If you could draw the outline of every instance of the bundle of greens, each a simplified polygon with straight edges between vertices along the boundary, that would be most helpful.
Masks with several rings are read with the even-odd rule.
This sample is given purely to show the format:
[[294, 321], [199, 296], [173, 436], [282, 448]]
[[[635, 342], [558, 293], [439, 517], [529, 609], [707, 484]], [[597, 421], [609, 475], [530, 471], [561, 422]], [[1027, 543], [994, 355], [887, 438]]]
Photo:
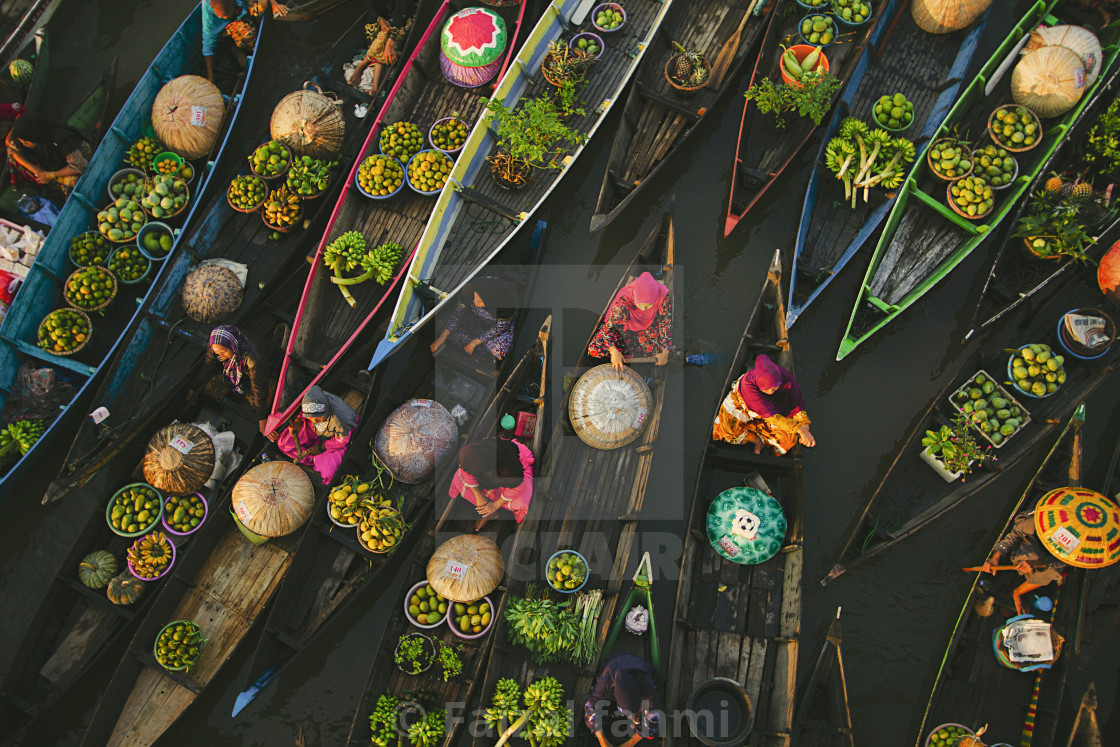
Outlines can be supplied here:
[[437, 660], [441, 667], [443, 674], [443, 680], [445, 683], [462, 672], [463, 666], [459, 653], [460, 646], [456, 644], [451, 645], [440, 643], [439, 652], [437, 655]]
[[570, 660], [579, 633], [580, 621], [571, 609], [571, 602], [556, 603], [546, 598], [533, 598], [532, 590], [529, 598], [512, 597], [505, 613], [505, 618], [509, 626], [507, 635], [510, 641], [529, 650], [536, 662], [541, 664], [565, 659]]
[[[526, 708], [519, 710], [508, 706], [511, 695], [515, 704], [519, 689], [516, 683], [507, 679], [500, 681], [495, 693], [494, 707], [488, 709], [484, 717], [489, 725], [501, 723], [500, 719], [491, 722], [491, 713], [498, 710], [503, 712], [503, 718], [507, 719], [517, 715], [517, 719], [504, 730], [495, 747], [501, 747], [524, 726], [523, 736], [532, 747], [560, 747], [571, 734], [572, 711], [563, 705], [565, 694], [562, 686], [554, 677], [545, 677], [532, 683], [525, 691], [523, 701]], [[499, 706], [499, 696], [503, 702]]]
[[[394, 242], [388, 242], [371, 251], [367, 251], [367, 240], [358, 231], [348, 231], [331, 242], [323, 252], [323, 262], [332, 272], [331, 282], [337, 285], [350, 306], [355, 307], [356, 303], [347, 286], [359, 284], [371, 279], [383, 285], [390, 279], [403, 254], [401, 246]], [[361, 274], [352, 276], [346, 274], [361, 268]]]
[[571, 661], [575, 666], [583, 667], [588, 665], [597, 658], [599, 647], [596, 642], [597, 632], [597, 625], [602, 604], [602, 590], [594, 590], [589, 592], [577, 594], [575, 614], [580, 621], [579, 630], [571, 655]]
[[894, 138], [885, 130], [877, 128], [872, 131], [865, 122], [849, 117], [842, 121], [837, 135], [827, 144], [825, 152], [825, 165], [845, 184], [845, 200], [850, 198], [854, 209], [859, 189], [864, 188], [863, 200], [868, 201], [870, 187], [878, 187], [894, 189], [901, 185], [916, 154], [914, 144], [906, 138]]

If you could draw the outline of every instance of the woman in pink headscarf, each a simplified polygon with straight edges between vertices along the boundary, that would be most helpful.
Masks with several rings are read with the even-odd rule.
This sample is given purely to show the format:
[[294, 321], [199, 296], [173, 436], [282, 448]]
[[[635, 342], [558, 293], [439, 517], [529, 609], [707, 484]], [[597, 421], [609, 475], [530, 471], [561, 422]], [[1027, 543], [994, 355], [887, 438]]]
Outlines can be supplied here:
[[588, 351], [592, 357], [603, 358], [609, 355], [611, 364], [617, 370], [621, 370], [627, 357], [655, 356], [657, 365], [666, 365], [672, 344], [671, 335], [672, 305], [668, 288], [653, 278], [650, 273], [645, 272], [635, 280], [623, 287], [612, 302], [601, 326], [592, 339]]
[[755, 454], [760, 453], [763, 445], [771, 446], [775, 455], [780, 456], [799, 443], [812, 448], [816, 442], [809, 429], [810, 420], [805, 410], [805, 402], [800, 389], [791, 372], [772, 362], [767, 355], [759, 355], [753, 368], [740, 377], [724, 400], [713, 422], [713, 439], [736, 444], [753, 443]]

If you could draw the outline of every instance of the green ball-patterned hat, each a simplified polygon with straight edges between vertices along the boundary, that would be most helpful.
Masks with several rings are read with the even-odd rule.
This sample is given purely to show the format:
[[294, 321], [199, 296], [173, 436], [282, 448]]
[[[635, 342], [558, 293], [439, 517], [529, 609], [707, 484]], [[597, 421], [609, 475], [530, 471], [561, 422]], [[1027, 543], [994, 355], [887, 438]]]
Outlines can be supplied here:
[[780, 549], [784, 540], [787, 524], [782, 507], [776, 499], [761, 490], [747, 487], [738, 487], [723, 491], [717, 496], [709, 508], [706, 519], [707, 536], [714, 549], [722, 556], [738, 564], [749, 565], [761, 563], [773, 557]]

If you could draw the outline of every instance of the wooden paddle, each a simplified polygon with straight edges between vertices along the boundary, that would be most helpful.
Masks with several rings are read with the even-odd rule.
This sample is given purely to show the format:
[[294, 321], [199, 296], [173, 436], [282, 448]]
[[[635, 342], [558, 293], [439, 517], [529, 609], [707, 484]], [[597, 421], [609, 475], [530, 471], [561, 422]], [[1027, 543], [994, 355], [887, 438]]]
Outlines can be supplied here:
[[724, 43], [712, 65], [710, 74], [707, 83], [708, 88], [718, 89], [736, 53], [740, 43], [741, 33], [747, 21], [761, 0], [752, 0], [738, 26], [730, 38]]
[[[1009, 570], [1016, 570], [1018, 566], [1012, 565], [1005, 565], [1001, 566], [993, 566], [991, 570], [994, 572]], [[982, 565], [978, 567], [968, 567], [962, 568], [962, 571], [967, 572], [979, 572], [984, 570]]]

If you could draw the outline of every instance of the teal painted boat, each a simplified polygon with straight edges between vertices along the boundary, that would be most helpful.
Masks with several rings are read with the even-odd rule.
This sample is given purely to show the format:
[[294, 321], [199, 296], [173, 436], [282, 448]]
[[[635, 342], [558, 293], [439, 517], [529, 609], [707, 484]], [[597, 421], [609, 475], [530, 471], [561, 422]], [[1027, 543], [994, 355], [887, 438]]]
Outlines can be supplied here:
[[[62, 287], [73, 268], [68, 257], [71, 239], [94, 226], [95, 215], [105, 203], [108, 181], [120, 169], [127, 150], [149, 125], [152, 102], [165, 84], [180, 75], [204, 72], [200, 49], [201, 5], [191, 13], [159, 53], [122, 108], [61, 211], [0, 327], [0, 405], [9, 398], [22, 365], [52, 369], [56, 377], [72, 386], [74, 394], [39, 439], [0, 480], [0, 498], [4, 498], [50, 444], [72, 424], [71, 416], [83, 408], [100, 376], [139, 317], [139, 310], [152, 287], [156, 287], [171, 261], [161, 263], [151, 284], [121, 285], [113, 305], [95, 321], [85, 348], [69, 356], [55, 355], [37, 345], [38, 326], [48, 313], [64, 306]], [[223, 157], [225, 139], [240, 110], [241, 93], [252, 77], [253, 61], [250, 56], [247, 70], [231, 87], [232, 94], [219, 136], [208, 160], [200, 160], [192, 190], [192, 201], [181, 226], [187, 227], [208, 195], [216, 163]], [[170, 250], [172, 259], [180, 249], [177, 245]], [[258, 47], [267, 32], [258, 33]]]
[[[921, 161], [908, 177], [889, 216], [864, 279], [837, 355], [840, 361], [921, 298], [956, 267], [994, 231], [1017, 204], [1041, 168], [1085, 110], [1103, 92], [1120, 49], [1120, 23], [1113, 23], [1099, 33], [1103, 51], [1102, 73], [1067, 114], [1044, 121], [1042, 142], [1030, 151], [1015, 154], [1018, 165], [1018, 177], [1003, 190], [994, 192], [995, 204], [987, 217], [971, 221], [954, 212], [946, 203], [946, 182], [931, 174], [924, 149], [918, 154]], [[989, 115], [999, 106], [1012, 102], [1010, 83], [1013, 67], [1032, 30], [1039, 25], [1088, 24], [1092, 17], [1076, 13], [1069, 2], [1038, 0], [1018, 22], [953, 107], [930, 141], [955, 133], [978, 140], [985, 131]]]

